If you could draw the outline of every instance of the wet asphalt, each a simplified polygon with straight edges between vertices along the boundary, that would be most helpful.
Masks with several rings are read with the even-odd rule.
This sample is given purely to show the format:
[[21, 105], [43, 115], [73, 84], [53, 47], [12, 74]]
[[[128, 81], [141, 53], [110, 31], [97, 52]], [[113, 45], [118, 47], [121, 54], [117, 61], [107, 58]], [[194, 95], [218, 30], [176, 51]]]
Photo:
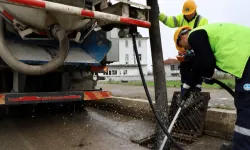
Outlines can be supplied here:
[[18, 106], [13, 108], [9, 108], [8, 115], [1, 116], [0, 123], [0, 149], [3, 150], [131, 150], [135, 149], [138, 150], [144, 150], [148, 149], [130, 141], [146, 137], [154, 133], [154, 125], [151, 123], [144, 120], [140, 120], [127, 116], [87, 107], [78, 111], [73, 107], [69, 107], [66, 111], [64, 107], [62, 111], [60, 109], [60, 105], [52, 108], [51, 105], [46, 105], [42, 106]]

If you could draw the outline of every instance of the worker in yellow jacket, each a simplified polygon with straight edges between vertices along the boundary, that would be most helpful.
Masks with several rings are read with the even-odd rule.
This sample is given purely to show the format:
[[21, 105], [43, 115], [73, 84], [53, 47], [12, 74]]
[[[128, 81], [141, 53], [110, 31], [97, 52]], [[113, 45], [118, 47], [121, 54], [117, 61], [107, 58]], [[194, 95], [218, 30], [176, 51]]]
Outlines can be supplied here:
[[[161, 13], [159, 15], [159, 20], [165, 25], [171, 28], [173, 28], [185, 26], [190, 26], [188, 27], [195, 28], [204, 25], [208, 24], [208, 20], [197, 13], [196, 8], [197, 10], [197, 6], [196, 3], [192, 0], [186, 0], [184, 3], [182, 10], [182, 14], [175, 16], [166, 16], [165, 14]], [[177, 57], [177, 59], [182, 62], [180, 62], [180, 66], [181, 82], [184, 83], [185, 83], [185, 74], [187, 71], [188, 73], [191, 68], [191, 66], [192, 62], [187, 61], [183, 62], [181, 61], [187, 54], [185, 53], [179, 53]], [[201, 91], [202, 79], [202, 78], [196, 80], [196, 86], [194, 87], [195, 91]], [[182, 91], [182, 87], [181, 85], [181, 89]]]
[[[180, 14], [176, 16], [166, 16], [165, 14], [161, 13], [160, 12], [159, 19], [164, 25], [165, 25], [171, 28], [173, 28], [185, 26], [189, 26], [193, 28], [204, 25], [208, 24], [208, 20], [197, 13], [196, 9], [197, 7], [196, 3], [192, 0], [186, 0], [184, 3], [182, 11], [182, 14]], [[197, 22], [197, 24], [195, 27], [195, 22]]]

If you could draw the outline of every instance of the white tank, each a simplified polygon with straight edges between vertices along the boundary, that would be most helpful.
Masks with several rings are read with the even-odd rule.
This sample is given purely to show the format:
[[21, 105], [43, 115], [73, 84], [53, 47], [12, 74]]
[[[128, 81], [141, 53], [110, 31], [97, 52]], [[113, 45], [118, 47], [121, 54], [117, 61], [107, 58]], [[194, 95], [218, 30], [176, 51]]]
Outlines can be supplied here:
[[[22, 23], [32, 28], [39, 30], [44, 30], [47, 26], [49, 24], [52, 22], [58, 23], [62, 25], [66, 30], [66, 31], [70, 31], [82, 28], [90, 21], [90, 19], [82, 18], [84, 17], [75, 16], [59, 12], [46, 12], [45, 10], [41, 9], [26, 7], [15, 5], [0, 3], [0, 7], [11, 15], [16, 19]], [[85, 0], [47, 0], [49, 1], [68, 5], [83, 8], [85, 8]], [[102, 3], [106, 3], [106, 0], [92, 0], [94, 5]]]

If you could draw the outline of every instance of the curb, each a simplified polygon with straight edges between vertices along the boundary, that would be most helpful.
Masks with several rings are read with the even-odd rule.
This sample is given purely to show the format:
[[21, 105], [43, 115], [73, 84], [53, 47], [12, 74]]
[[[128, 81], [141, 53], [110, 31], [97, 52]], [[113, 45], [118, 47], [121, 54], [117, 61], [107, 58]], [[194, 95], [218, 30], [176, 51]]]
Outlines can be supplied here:
[[[147, 100], [141, 99], [135, 99], [120, 97], [113, 97], [108, 99], [97, 101], [91, 101], [87, 102], [87, 105], [91, 106], [98, 107], [102, 109], [110, 110], [118, 113], [142, 119], [147, 119], [153, 121], [155, 121], [154, 115]], [[219, 137], [225, 139], [231, 140], [234, 129], [234, 125], [236, 118], [236, 114], [235, 110], [228, 110], [213, 108], [209, 108], [207, 111], [205, 122], [205, 133], [208, 135]], [[167, 104], [170, 106], [171, 102]]]

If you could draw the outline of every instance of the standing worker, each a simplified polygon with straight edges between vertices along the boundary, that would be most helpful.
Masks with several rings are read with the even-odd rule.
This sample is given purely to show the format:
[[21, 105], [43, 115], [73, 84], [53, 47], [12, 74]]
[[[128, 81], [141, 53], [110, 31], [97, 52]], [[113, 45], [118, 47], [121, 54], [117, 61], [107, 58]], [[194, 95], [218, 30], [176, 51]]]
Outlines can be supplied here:
[[[186, 2], [185, 0], [182, 10], [182, 14], [181, 14], [177, 16], [167, 16], [162, 13], [160, 13], [159, 18], [160, 21], [165, 25], [171, 28], [174, 28], [184, 26], [189, 26], [192, 28], [196, 28], [196, 27], [208, 24], [208, 20], [205, 18], [199, 15], [198, 15], [196, 10], [197, 6], [195, 2], [192, 0], [187, 0]], [[181, 60], [180, 64], [180, 68], [181, 80], [182, 84], [181, 87], [182, 90], [182, 86], [185, 80], [185, 76], [184, 74], [190, 70], [192, 62], [187, 61], [183, 62]], [[202, 79], [197, 79], [195, 87], [196, 91], [201, 91], [202, 81]], [[180, 61], [181, 58], [179, 57], [183, 57], [187, 54], [186, 53], [183, 49], [181, 54], [180, 52], [178, 57], [177, 55], [178, 60]]]
[[189, 96], [190, 91], [189, 87], [195, 84], [194, 81], [198, 78], [205, 77], [207, 81], [213, 76], [215, 67], [217, 69], [233, 75], [236, 77], [235, 82], [235, 96], [234, 98], [237, 111], [237, 116], [232, 142], [232, 150], [250, 150], [250, 120], [249, 122], [250, 115], [250, 58], [250, 28], [245, 26], [229, 23], [216, 23], [207, 25], [191, 30], [191, 28], [187, 26], [181, 27], [177, 29], [174, 35], [174, 41], [178, 50], [178, 48], [192, 49], [194, 53], [193, 58], [193, 63], [192, 68], [186, 75], [185, 79], [185, 83], [183, 84], [184, 94], [185, 97]]

